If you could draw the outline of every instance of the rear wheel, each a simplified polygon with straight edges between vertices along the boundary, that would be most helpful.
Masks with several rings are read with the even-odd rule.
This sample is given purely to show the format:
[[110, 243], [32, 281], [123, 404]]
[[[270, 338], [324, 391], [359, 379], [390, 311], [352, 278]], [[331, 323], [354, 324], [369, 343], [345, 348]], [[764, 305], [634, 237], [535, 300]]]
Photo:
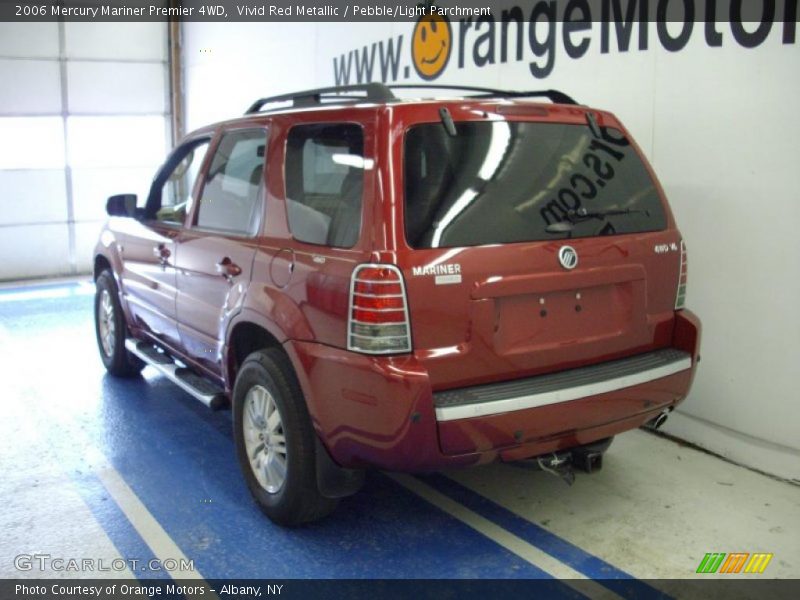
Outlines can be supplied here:
[[262, 511], [277, 524], [290, 526], [319, 519], [332, 512], [338, 502], [320, 495], [316, 479], [315, 435], [299, 385], [286, 355], [280, 349], [268, 349], [251, 353], [243, 363], [237, 376], [233, 392], [234, 429], [237, 457], [249, 489]]
[[96, 337], [102, 361], [109, 373], [115, 376], [124, 377], [131, 377], [139, 374], [144, 366], [143, 362], [126, 350], [125, 341], [127, 334], [127, 328], [119, 299], [116, 283], [110, 271], [106, 270], [99, 275], [96, 282], [96, 291], [94, 304]]

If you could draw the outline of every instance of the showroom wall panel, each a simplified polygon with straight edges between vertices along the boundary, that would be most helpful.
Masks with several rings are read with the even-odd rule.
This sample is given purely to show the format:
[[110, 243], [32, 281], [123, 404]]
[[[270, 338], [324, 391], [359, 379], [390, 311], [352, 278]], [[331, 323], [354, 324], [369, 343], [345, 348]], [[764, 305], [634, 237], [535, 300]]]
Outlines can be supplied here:
[[48, 60], [18, 60], [0, 59], [0, 71], [6, 79], [7, 84], [0, 87], [0, 106], [5, 114], [23, 114], [28, 115], [61, 113], [61, 105], [60, 67], [58, 61]]
[[166, 59], [167, 44], [166, 27], [165, 23], [105, 23], [101, 26], [91, 22], [71, 22], [66, 24], [65, 49], [67, 59], [94, 59], [104, 61], [152, 62], [163, 63]]
[[0, 267], [0, 280], [84, 273], [91, 270], [93, 245], [105, 216], [104, 207], [108, 194], [124, 192], [146, 193], [153, 174], [169, 147], [167, 31], [164, 23], [106, 23], [101, 26], [90, 23], [0, 23], [0, 78], [7, 83], [0, 88], [0, 185], [0, 252], [5, 259]]
[[8, 117], [0, 115], [0, 138], [11, 143], [0, 144], [0, 169], [37, 169], [62, 168], [65, 164], [64, 133], [62, 117], [44, 116], [36, 116], [26, 117], [18, 116]]
[[64, 126], [62, 118], [53, 116], [3, 117], [0, 109], [0, 150], [0, 209], [4, 215], [0, 226], [0, 255], [4, 259], [0, 265], [0, 280], [24, 277], [37, 277], [70, 272], [69, 248], [68, 205], [65, 178]]
[[35, 58], [58, 58], [60, 50], [58, 32], [59, 26], [56, 22], [34, 23], [26, 23], [22, 25], [18, 23], [2, 22], [0, 26], [0, 56], [6, 57]]
[[[0, 226], [40, 223], [66, 222], [67, 217], [67, 202], [63, 168], [57, 169], [32, 169], [0, 170]], [[3, 230], [4, 236], [7, 231]]]
[[232, 23], [229, 30], [217, 23], [184, 23], [183, 56], [185, 71], [186, 122], [189, 129], [220, 119], [242, 114], [255, 99], [267, 95], [314, 85], [317, 80], [329, 83], [324, 74], [316, 75], [317, 56], [315, 51], [318, 26], [304, 23], [282, 23], [278, 26], [261, 23]]
[[[520, 23], [452, 22], [452, 52], [448, 64], [435, 82], [519, 89], [563, 88], [580, 102], [614, 111], [631, 130], [658, 171], [689, 249], [689, 304], [704, 320], [703, 358], [691, 396], [668, 422], [665, 430], [745, 464], [786, 477], [800, 479], [800, 413], [795, 362], [800, 353], [800, 240], [797, 232], [800, 214], [796, 180], [800, 156], [800, 121], [792, 116], [794, 100], [800, 97], [800, 48], [797, 43], [798, 23], [782, 22], [787, 3], [779, 2], [772, 21], [729, 23], [726, 2], [717, 2], [717, 20], [714, 24], [676, 22], [631, 26], [627, 44], [619, 38], [618, 17], [612, 14], [609, 26], [599, 23], [598, 3], [590, 3], [594, 21], [567, 37], [560, 22], [530, 24], [532, 1], [492, 3], [496, 15], [519, 8]], [[410, 51], [414, 22], [366, 24], [234, 24], [188, 23], [183, 25], [187, 115], [188, 128], [240, 114], [256, 97], [343, 82], [355, 83], [359, 79], [419, 83]], [[389, 55], [398, 59], [394, 68]]]
[[26, 278], [47, 277], [52, 275], [69, 273], [71, 269], [69, 230], [62, 222], [45, 222], [38, 224], [17, 224], [1, 227], [0, 254], [5, 259], [0, 267], [0, 278], [17, 278], [21, 272]]
[[163, 114], [166, 110], [167, 91], [163, 63], [126, 63], [93, 61], [89, 62], [76, 60], [68, 62], [67, 83], [69, 91], [69, 112], [83, 114]]

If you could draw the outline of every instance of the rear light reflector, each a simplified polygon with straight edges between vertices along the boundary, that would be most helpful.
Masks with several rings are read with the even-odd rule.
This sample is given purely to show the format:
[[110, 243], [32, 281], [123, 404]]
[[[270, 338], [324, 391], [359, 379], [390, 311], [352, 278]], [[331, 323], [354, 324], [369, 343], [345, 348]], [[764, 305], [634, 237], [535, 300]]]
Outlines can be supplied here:
[[395, 295], [388, 292], [383, 295], [373, 294], [360, 294], [356, 291], [355, 295], [357, 298], [356, 306], [360, 308], [378, 311], [396, 310], [400, 310], [404, 308], [405, 304], [402, 293]]
[[348, 350], [372, 354], [394, 354], [410, 352], [412, 348], [407, 300], [403, 278], [399, 269], [393, 265], [366, 264], [357, 266], [352, 273], [348, 325]]
[[403, 309], [396, 310], [394, 309], [379, 309], [375, 310], [358, 308], [354, 307], [352, 311], [352, 319], [357, 322], [372, 324], [393, 323], [405, 323], [405, 317]]
[[688, 280], [688, 261], [685, 243], [681, 240], [680, 253], [680, 267], [677, 291], [675, 305], [675, 309], [678, 310], [684, 308], [685, 304], [687, 280]]
[[369, 296], [372, 295], [398, 295], [402, 294], [402, 288], [399, 283], [385, 282], [373, 282], [357, 281], [354, 289], [355, 293]]

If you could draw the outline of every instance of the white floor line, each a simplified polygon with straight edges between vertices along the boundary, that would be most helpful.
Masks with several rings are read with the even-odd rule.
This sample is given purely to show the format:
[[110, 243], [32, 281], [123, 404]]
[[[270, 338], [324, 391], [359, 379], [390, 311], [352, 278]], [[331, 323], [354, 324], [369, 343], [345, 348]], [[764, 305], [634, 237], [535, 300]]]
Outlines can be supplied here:
[[[127, 518], [158, 559], [162, 561], [166, 558], [174, 560], [181, 564], [189, 560], [125, 481], [118, 471], [113, 468], [97, 449], [91, 448], [93, 470]], [[173, 579], [205, 579], [196, 567], [194, 570], [179, 570], [168, 572]]]
[[[102, 452], [94, 446], [88, 437], [63, 413], [48, 407], [48, 416], [59, 421], [63, 433], [67, 434], [76, 447], [81, 447], [92, 471], [99, 479], [135, 529], [162, 565], [169, 559], [185, 564], [188, 560], [181, 550]], [[197, 567], [192, 570], [166, 571], [173, 580], [192, 580], [205, 588], [205, 593], [197, 594], [185, 593], [184, 597], [188, 599], [219, 600], [218, 596], [214, 593]]]
[[432, 504], [554, 578], [562, 580], [564, 584], [593, 599], [618, 599], [620, 596], [588, 578], [584, 575], [480, 515], [474, 512], [412, 476], [394, 473], [385, 473], [393, 480]]
[[[47, 496], [47, 502], [55, 501], [60, 509], [67, 505], [71, 496], [75, 504], [69, 514], [71, 527], [77, 520], [79, 529], [72, 527], [67, 529], [91, 537], [96, 534], [101, 540], [99, 545], [95, 538], [78, 546], [68, 536], [65, 544], [63, 531], [59, 531], [52, 540], [47, 537], [53, 533], [52, 529], [40, 537], [43, 532], [37, 531], [41, 521], [38, 517], [33, 528], [27, 530], [27, 535], [34, 541], [38, 553], [60, 558], [76, 558], [74, 549], [79, 547], [84, 554], [80, 557], [111, 561], [124, 557], [104, 529], [83, 496], [75, 487], [69, 474], [61, 468], [56, 451], [44, 441], [40, 428], [35, 426], [34, 419], [29, 412], [24, 412], [12, 406], [9, 412], [17, 429], [9, 434], [16, 440], [24, 441], [28, 452], [35, 452], [42, 464], [57, 465], [53, 470], [28, 476], [41, 478], [44, 490], [49, 485], [57, 486], [57, 499], [51, 492]], [[68, 578], [79, 576], [74, 571], [46, 569], [42, 571], [7, 571], [7, 565], [1, 565], [0, 575], [11, 578], [24, 577]], [[117, 571], [92, 572], [92, 577], [134, 579], [135, 575], [127, 568]], [[8, 458], [16, 465], [27, 465], [12, 454]], [[28, 485], [29, 489], [39, 488], [39, 478], [33, 486]], [[13, 516], [14, 504], [12, 500], [10, 509]], [[1, 431], [0, 435], [9, 435], [8, 431]], [[8, 485], [8, 478], [4, 478], [4, 486]], [[19, 500], [19, 494], [15, 493], [14, 500]], [[105, 549], [112, 550], [110, 557]], [[50, 545], [56, 540], [55, 546]]]

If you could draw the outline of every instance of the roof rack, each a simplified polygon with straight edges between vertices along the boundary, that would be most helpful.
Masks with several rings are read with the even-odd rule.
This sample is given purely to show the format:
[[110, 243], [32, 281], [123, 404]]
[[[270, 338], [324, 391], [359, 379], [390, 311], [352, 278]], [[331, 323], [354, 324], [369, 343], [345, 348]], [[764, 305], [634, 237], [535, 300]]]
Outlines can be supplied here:
[[368, 83], [362, 84], [326, 87], [262, 98], [253, 103], [244, 114], [253, 114], [261, 111], [265, 105], [274, 103], [291, 102], [294, 107], [302, 107], [319, 106], [325, 104], [322, 99], [347, 102], [384, 102], [396, 99], [388, 87], [381, 83]]
[[473, 92], [477, 98], [522, 98], [545, 97], [556, 103], [578, 105], [572, 97], [558, 90], [522, 91], [504, 90], [482, 87], [453, 85], [413, 84], [386, 85], [382, 83], [371, 83], [326, 87], [262, 98], [253, 103], [244, 114], [252, 114], [260, 112], [268, 104], [292, 102], [293, 107], [312, 107], [339, 103], [382, 102], [398, 100], [391, 90], [400, 89], [435, 89]]
[[471, 86], [426, 84], [400, 84], [387, 86], [389, 90], [400, 89], [438, 89], [476, 92], [481, 97], [489, 98], [498, 97], [505, 98], [544, 97], [550, 99], [553, 103], [578, 105], [578, 102], [564, 92], [552, 89], [548, 90], [528, 91], [503, 90], [491, 88]]

